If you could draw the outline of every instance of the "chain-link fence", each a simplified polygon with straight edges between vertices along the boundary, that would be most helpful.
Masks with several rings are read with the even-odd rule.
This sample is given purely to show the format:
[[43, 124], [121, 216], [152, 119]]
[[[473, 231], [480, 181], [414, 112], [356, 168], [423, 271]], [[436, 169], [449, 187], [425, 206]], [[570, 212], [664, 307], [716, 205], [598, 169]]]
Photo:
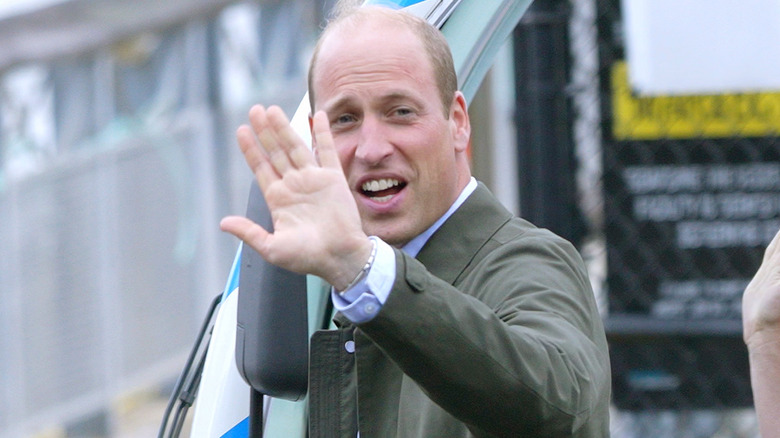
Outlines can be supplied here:
[[573, 125], [578, 165], [577, 183], [580, 206], [590, 228], [582, 248], [603, 305], [610, 344], [613, 376], [613, 437], [739, 437], [758, 436], [752, 405], [746, 347], [742, 341], [740, 313], [742, 292], [761, 262], [763, 249], [780, 227], [780, 147], [775, 126], [768, 118], [776, 113], [778, 98], [775, 93], [669, 96], [640, 96], [629, 85], [621, 0], [571, 0], [570, 31], [572, 66], [570, 89], [575, 114]]

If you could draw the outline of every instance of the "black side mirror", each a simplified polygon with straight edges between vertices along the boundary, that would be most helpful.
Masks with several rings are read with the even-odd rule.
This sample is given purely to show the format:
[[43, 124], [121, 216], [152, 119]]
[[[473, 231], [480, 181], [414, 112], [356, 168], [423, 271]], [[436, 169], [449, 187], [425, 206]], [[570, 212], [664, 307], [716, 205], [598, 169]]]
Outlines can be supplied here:
[[[307, 392], [308, 374], [308, 329], [306, 277], [277, 267], [265, 261], [255, 250], [244, 243], [241, 253], [236, 341], [236, 361], [238, 369], [243, 378], [254, 390], [268, 396], [295, 401], [302, 399]], [[257, 184], [253, 183], [250, 191], [247, 210], [248, 217], [268, 230], [272, 230], [272, 221], [268, 207]]]

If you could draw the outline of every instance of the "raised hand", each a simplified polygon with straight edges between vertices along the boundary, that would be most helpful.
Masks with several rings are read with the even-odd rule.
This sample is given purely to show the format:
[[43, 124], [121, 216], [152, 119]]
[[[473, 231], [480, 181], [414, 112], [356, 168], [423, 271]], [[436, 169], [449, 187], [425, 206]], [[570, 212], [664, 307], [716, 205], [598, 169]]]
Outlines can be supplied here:
[[295, 133], [283, 111], [275, 106], [267, 108], [257, 105], [249, 111], [250, 126], [241, 126], [237, 132], [239, 146], [263, 193], [271, 214], [274, 229], [272, 233], [245, 217], [233, 216], [224, 218], [220, 225], [221, 229], [234, 235], [252, 247], [268, 262], [295, 272], [320, 276], [338, 289], [347, 285], [362, 268], [370, 253], [372, 244], [362, 230], [361, 222], [355, 201], [344, 176], [331, 133], [327, 117], [322, 111], [314, 115], [312, 128], [315, 152], [310, 151], [303, 140]]

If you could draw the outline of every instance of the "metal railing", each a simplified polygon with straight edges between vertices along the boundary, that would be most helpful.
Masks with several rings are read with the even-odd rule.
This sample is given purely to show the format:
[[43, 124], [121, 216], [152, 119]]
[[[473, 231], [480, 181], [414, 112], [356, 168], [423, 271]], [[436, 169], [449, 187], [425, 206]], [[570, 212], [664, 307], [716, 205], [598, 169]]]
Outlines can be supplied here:
[[216, 226], [221, 215], [244, 210], [248, 177], [235, 150], [231, 126], [237, 126], [252, 101], [267, 100], [292, 105], [305, 91], [305, 53], [318, 31], [324, 5], [311, 6], [309, 2], [155, 1], [136, 2], [75, 0], [1, 19], [0, 27], [0, 161], [0, 389], [0, 437], [24, 437], [52, 430], [70, 431], [91, 423], [95, 435], [113, 435], [117, 430], [115, 410], [125, 395], [141, 388], [163, 388], [176, 378], [210, 300], [223, 286], [236, 244]]

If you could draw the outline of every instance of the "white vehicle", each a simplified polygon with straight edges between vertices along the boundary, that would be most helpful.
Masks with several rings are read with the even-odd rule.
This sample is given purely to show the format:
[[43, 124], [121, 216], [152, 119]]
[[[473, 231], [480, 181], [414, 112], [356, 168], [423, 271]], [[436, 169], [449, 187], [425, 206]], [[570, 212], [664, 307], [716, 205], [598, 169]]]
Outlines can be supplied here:
[[[178, 436], [188, 409], [197, 395], [191, 438], [226, 438], [257, 436], [306, 438], [307, 414], [305, 395], [306, 361], [308, 338], [314, 331], [328, 327], [332, 315], [328, 286], [315, 277], [304, 277], [298, 286], [307, 291], [296, 294], [285, 294], [285, 300], [273, 301], [275, 290], [288, 291], [289, 285], [273, 283], [257, 261], [248, 262], [247, 257], [253, 256], [240, 245], [223, 294], [216, 299], [187, 365], [174, 390], [158, 437]], [[442, 30], [450, 43], [461, 88], [467, 100], [471, 100], [500, 48], [511, 33], [532, 0], [366, 0], [364, 5], [379, 5], [406, 10], [425, 19]], [[283, 366], [270, 354], [265, 357], [252, 357], [266, 347], [297, 349], [298, 353], [284, 354], [295, 363], [290, 368], [303, 368], [303, 377], [292, 375], [275, 380], [287, 381], [291, 388], [266, 388], [255, 384], [267, 371], [248, 370], [247, 366], [270, 364], [271, 368]], [[279, 320], [298, 327], [282, 331], [296, 336], [282, 340], [274, 329], [257, 334], [261, 339], [246, 339], [254, 330], [243, 330], [243, 324], [274, 317], [278, 320], [261, 321], [261, 327], [278, 327]], [[309, 113], [308, 99], [305, 95], [292, 120], [293, 125], [304, 140], [310, 137], [307, 117]], [[261, 286], [239, 288], [240, 278], [260, 278]], [[254, 215], [259, 189], [250, 193], [249, 216]], [[239, 296], [243, 293], [252, 303], [239, 307]], [[284, 302], [285, 309], [269, 308], [268, 303]], [[300, 303], [290, 303], [290, 295], [301, 296]], [[256, 310], [263, 314], [258, 318], [245, 312]]]

